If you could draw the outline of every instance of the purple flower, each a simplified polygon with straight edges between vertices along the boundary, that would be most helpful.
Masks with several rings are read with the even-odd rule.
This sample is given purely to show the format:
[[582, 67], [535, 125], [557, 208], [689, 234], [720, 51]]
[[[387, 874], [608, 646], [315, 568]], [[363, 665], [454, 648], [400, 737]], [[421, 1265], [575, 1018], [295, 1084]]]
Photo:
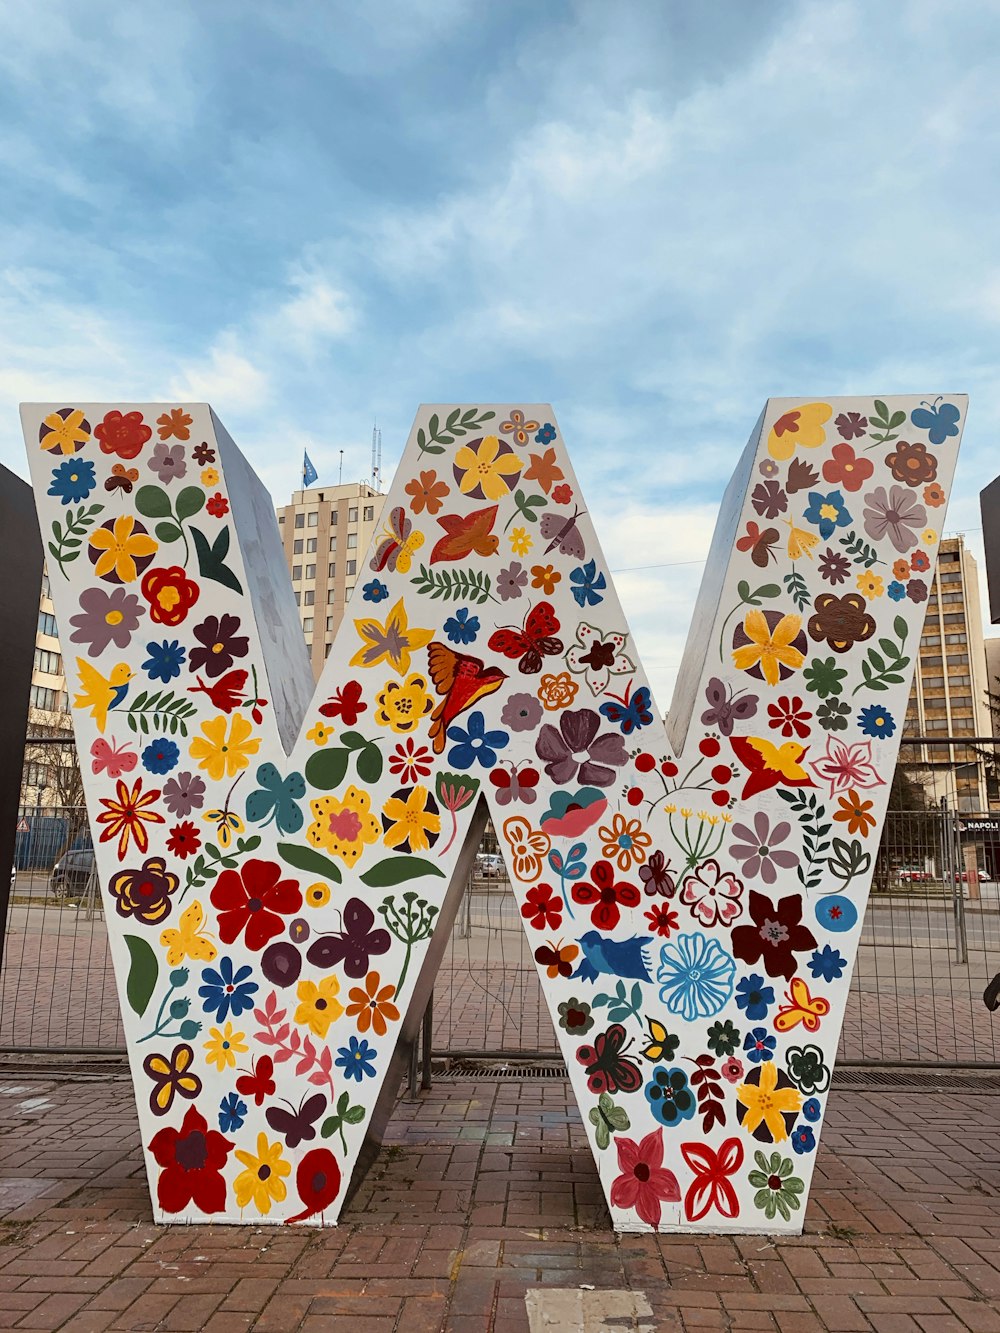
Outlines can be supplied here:
[[561, 715], [558, 729], [550, 723], [540, 729], [536, 743], [536, 753], [545, 763], [545, 771], [554, 782], [563, 786], [575, 780], [585, 785], [608, 787], [615, 779], [614, 768], [623, 766], [627, 760], [623, 736], [615, 731], [598, 736], [602, 718], [591, 709], [564, 710]]
[[76, 628], [70, 637], [72, 642], [88, 645], [89, 656], [99, 656], [112, 642], [119, 650], [127, 647], [145, 609], [138, 598], [121, 587], [114, 588], [110, 594], [100, 588], [86, 588], [80, 595], [81, 613], [72, 617], [70, 623]]
[[169, 445], [163, 441], [155, 445], [152, 456], [148, 460], [148, 466], [165, 486], [173, 480], [183, 478], [186, 472], [186, 462], [182, 445]]
[[512, 600], [520, 597], [528, 582], [528, 574], [519, 562], [514, 561], [505, 569], [501, 569], [497, 575], [496, 586], [502, 601]]
[[927, 599], [928, 593], [926, 583], [921, 579], [910, 579], [906, 585], [906, 594], [909, 599], [915, 603], [921, 603]]
[[205, 783], [202, 778], [185, 771], [177, 774], [166, 782], [162, 790], [163, 801], [169, 812], [176, 817], [183, 818], [188, 816], [195, 810], [201, 808], [204, 802]]
[[785, 841], [791, 830], [791, 825], [786, 821], [777, 822], [772, 829], [769, 818], [761, 811], [754, 815], [753, 830], [743, 823], [733, 824], [733, 835], [740, 840], [729, 847], [730, 855], [736, 860], [742, 862], [742, 874], [748, 880], [760, 876], [767, 885], [774, 884], [777, 878], [777, 868], [789, 869], [797, 865], [799, 859], [796, 853], [785, 850], [776, 850], [777, 845]]
[[526, 693], [511, 694], [501, 712], [501, 723], [514, 732], [533, 731], [537, 726], [543, 715], [542, 706], [533, 695]]
[[919, 540], [914, 530], [926, 527], [927, 515], [924, 506], [918, 503], [912, 490], [902, 486], [893, 485], [888, 493], [884, 487], [878, 487], [864, 496], [865, 505], [864, 514], [866, 534], [878, 542], [887, 535], [896, 551], [904, 553], [917, 544]]
[[751, 500], [753, 507], [758, 514], [771, 520], [787, 510], [787, 497], [785, 492], [775, 480], [768, 480], [757, 485], [752, 493]]
[[828, 548], [818, 560], [818, 569], [822, 578], [835, 587], [846, 580], [851, 570], [851, 562], [847, 557]]

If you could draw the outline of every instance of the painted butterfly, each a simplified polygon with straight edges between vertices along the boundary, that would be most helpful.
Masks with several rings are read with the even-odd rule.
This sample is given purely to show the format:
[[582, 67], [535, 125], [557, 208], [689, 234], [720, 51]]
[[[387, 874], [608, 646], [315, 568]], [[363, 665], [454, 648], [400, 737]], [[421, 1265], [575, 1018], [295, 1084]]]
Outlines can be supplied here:
[[498, 628], [491, 636], [488, 642], [488, 647], [510, 659], [520, 658], [519, 669], [523, 674], [536, 674], [541, 671], [544, 656], [562, 655], [564, 648], [562, 641], [555, 636], [561, 626], [549, 602], [541, 602], [527, 612], [522, 629], [510, 626]]
[[309, 963], [326, 971], [343, 962], [345, 974], [354, 979], [364, 978], [369, 970], [370, 956], [388, 953], [391, 941], [389, 931], [383, 928], [372, 929], [375, 920], [374, 913], [364, 901], [358, 898], [351, 898], [346, 903], [343, 913], [343, 930], [317, 938], [306, 953]]
[[507, 805], [518, 801], [528, 804], [535, 803], [538, 794], [536, 789], [539, 779], [538, 771], [531, 767], [521, 767], [529, 761], [524, 761], [516, 767], [509, 761], [505, 761], [490, 771], [490, 782], [496, 789], [496, 799], [500, 805]]
[[178, 928], [167, 928], [161, 933], [160, 942], [166, 949], [166, 961], [171, 968], [179, 966], [186, 957], [196, 961], [212, 962], [217, 955], [218, 950], [209, 934], [201, 932], [205, 917], [202, 903], [194, 900], [180, 915]]
[[132, 771], [138, 762], [138, 754], [127, 750], [125, 746], [119, 747], [113, 736], [110, 743], [102, 737], [94, 741], [91, 747], [92, 769], [95, 774], [106, 772], [111, 778], [119, 778], [125, 773]]
[[301, 1142], [313, 1140], [316, 1136], [315, 1121], [319, 1119], [326, 1107], [327, 1101], [325, 1094], [317, 1093], [301, 1101], [298, 1111], [286, 1110], [281, 1107], [269, 1107], [265, 1115], [268, 1124], [285, 1139], [286, 1144], [289, 1149], [297, 1148]]
[[756, 522], [748, 520], [745, 535], [737, 540], [736, 549], [743, 552], [751, 551], [751, 560], [758, 568], [766, 568], [772, 559], [777, 559], [772, 547], [778, 542], [780, 535], [778, 529], [771, 527], [761, 530]]
[[774, 1019], [774, 1028], [780, 1032], [788, 1032], [800, 1022], [808, 1032], [816, 1032], [820, 1026], [821, 1019], [830, 1012], [830, 1002], [822, 997], [812, 997], [806, 983], [802, 978], [793, 977], [790, 988], [785, 997], [786, 1003], [780, 1007]]
[[408, 518], [404, 507], [398, 506], [391, 511], [388, 522], [384, 528], [370, 566], [373, 571], [380, 572], [386, 568], [405, 574], [410, 570], [414, 552], [424, 545], [424, 536], [420, 531], [413, 531], [412, 521]]
[[643, 1077], [639, 1066], [626, 1055], [632, 1043], [631, 1037], [626, 1043], [626, 1030], [622, 1024], [616, 1023], [595, 1038], [593, 1044], [584, 1044], [578, 1048], [576, 1059], [585, 1067], [589, 1090], [593, 1093], [635, 1092], [642, 1086]]
[[649, 1040], [642, 1052], [643, 1057], [652, 1062], [657, 1062], [665, 1059], [672, 1060], [678, 1045], [678, 1038], [670, 1034], [663, 1023], [647, 1015], [646, 1020], [649, 1031]]
[[634, 731], [652, 723], [651, 698], [650, 688], [643, 686], [639, 687], [630, 697], [631, 685], [628, 685], [624, 698], [612, 697], [611, 701], [605, 703], [597, 710], [613, 724], [618, 725], [623, 735], [629, 735]]
[[550, 942], [536, 949], [534, 955], [535, 962], [547, 967], [547, 975], [550, 979], [554, 979], [558, 976], [569, 978], [573, 971], [573, 964], [579, 953], [579, 947], [575, 944], [563, 945], [561, 941], [557, 943]]
[[721, 734], [728, 737], [732, 735], [735, 723], [749, 720], [757, 714], [758, 696], [746, 695], [744, 691], [734, 693], [720, 678], [712, 677], [709, 681], [705, 692], [709, 707], [701, 716], [701, 723], [707, 727], [717, 727]]
[[111, 474], [104, 483], [106, 491], [110, 492], [119, 491], [129, 494], [132, 492], [134, 484], [139, 478], [139, 470], [134, 468], [127, 469], [119, 463], [112, 466]]
[[543, 553], [548, 554], [558, 546], [560, 553], [582, 561], [586, 555], [585, 543], [578, 527], [578, 521], [582, 514], [576, 506], [573, 515], [567, 518], [563, 515], [547, 514], [540, 519], [541, 535], [550, 542]]
[[960, 418], [960, 410], [952, 403], [942, 403], [940, 395], [932, 404], [924, 403], [910, 414], [912, 423], [919, 428], [928, 430], [930, 443], [936, 445], [943, 444], [947, 438], [958, 434], [958, 422]]
[[236, 1081], [236, 1090], [247, 1096], [253, 1096], [256, 1105], [260, 1107], [266, 1098], [274, 1094], [276, 1086], [273, 1076], [273, 1059], [267, 1055], [262, 1055], [253, 1063], [251, 1073], [241, 1075]]

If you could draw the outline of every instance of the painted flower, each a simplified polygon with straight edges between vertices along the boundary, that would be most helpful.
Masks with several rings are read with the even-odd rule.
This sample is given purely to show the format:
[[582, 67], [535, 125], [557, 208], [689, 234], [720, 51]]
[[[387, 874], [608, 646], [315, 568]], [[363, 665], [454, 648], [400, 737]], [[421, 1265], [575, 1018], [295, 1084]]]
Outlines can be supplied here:
[[404, 742], [398, 743], [388, 758], [388, 765], [390, 773], [408, 783], [413, 783], [430, 775], [434, 762], [433, 754], [425, 745], [418, 746], [411, 736]]
[[740, 1034], [730, 1020], [712, 1024], [707, 1031], [707, 1043], [710, 1051], [720, 1058], [732, 1055], [740, 1042]]
[[547, 447], [542, 454], [529, 453], [529, 468], [524, 472], [523, 481], [536, 481], [545, 494], [549, 495], [553, 484], [564, 479], [564, 473], [557, 464], [555, 450]]
[[205, 505], [206, 511], [212, 516], [220, 519], [226, 516], [229, 511], [229, 502], [221, 493], [217, 492], [214, 495], [210, 496]]
[[732, 658], [735, 666], [758, 679], [762, 679], [773, 687], [799, 669], [804, 664], [806, 640], [801, 628], [800, 615], [751, 609], [734, 633]]
[[385, 846], [415, 853], [428, 850], [436, 842], [441, 829], [441, 820], [435, 800], [426, 787], [418, 784], [411, 789], [390, 797], [382, 807], [385, 831], [383, 841]]
[[591, 922], [598, 930], [613, 931], [621, 919], [621, 908], [634, 908], [642, 902], [640, 891], [632, 884], [621, 882], [615, 883], [614, 868], [608, 860], [598, 860], [590, 869], [591, 882], [579, 881], [573, 884], [571, 895], [574, 902], [591, 907]]
[[702, 1220], [714, 1207], [724, 1218], [733, 1219], [741, 1212], [739, 1198], [730, 1180], [744, 1160], [744, 1149], [739, 1139], [732, 1137], [722, 1142], [717, 1151], [702, 1141], [681, 1144], [681, 1152], [686, 1164], [693, 1171], [693, 1178], [684, 1195], [684, 1216], [691, 1222]]
[[742, 881], [730, 870], [723, 871], [717, 860], [709, 859], [702, 863], [684, 879], [680, 896], [681, 901], [691, 908], [693, 914], [702, 926], [710, 928], [720, 923], [728, 925], [739, 916], [742, 910], [741, 899], [744, 887]]
[[469, 645], [475, 641], [480, 630], [480, 621], [478, 616], [470, 614], [469, 608], [463, 607], [457, 610], [454, 615], [445, 620], [443, 627], [446, 635], [450, 642], [461, 645]]
[[736, 1088], [737, 1117], [744, 1131], [764, 1142], [781, 1142], [787, 1138], [802, 1105], [802, 1095], [772, 1059], [760, 1063], [748, 1073], [745, 1082]]
[[542, 930], [557, 931], [562, 923], [563, 901], [548, 883], [541, 883], [534, 886], [527, 891], [520, 913], [534, 929]]
[[321, 721], [317, 721], [306, 733], [306, 738], [311, 742], [318, 747], [324, 747], [335, 733], [333, 728]]
[[200, 592], [198, 584], [188, 578], [182, 566], [152, 568], [145, 573], [141, 585], [141, 593], [149, 604], [151, 619], [156, 623], [174, 627], [183, 622], [192, 606], [197, 602]]
[[265, 1133], [258, 1132], [256, 1154], [238, 1148], [234, 1154], [245, 1169], [234, 1178], [233, 1188], [237, 1206], [243, 1210], [252, 1203], [260, 1215], [265, 1216], [269, 1214], [273, 1202], [283, 1202], [287, 1195], [285, 1179], [291, 1172], [291, 1163], [284, 1159], [282, 1143], [278, 1140], [271, 1143]]
[[211, 615], [194, 628], [193, 634], [199, 645], [190, 649], [189, 664], [192, 672], [203, 671], [208, 678], [214, 679], [233, 667], [236, 659], [247, 656], [249, 649], [249, 638], [238, 633], [241, 622], [238, 616], [224, 614], [220, 616]]
[[838, 797], [839, 808], [833, 815], [834, 820], [848, 825], [848, 833], [852, 836], [859, 834], [865, 839], [877, 823], [876, 818], [870, 813], [875, 802], [862, 800], [857, 790], [851, 788], [846, 797]]
[[846, 440], [863, 437], [866, 433], [868, 425], [868, 419], [856, 410], [841, 414], [835, 419], [835, 424], [841, 437]]
[[733, 951], [736, 957], [750, 965], [761, 963], [769, 976], [791, 979], [798, 969], [795, 953], [816, 948], [817, 942], [811, 931], [802, 924], [802, 899], [800, 894], [786, 895], [775, 903], [764, 894], [750, 890], [748, 908], [752, 923], [734, 928], [731, 938]]
[[846, 652], [857, 643], [865, 642], [876, 633], [876, 621], [867, 610], [867, 602], [860, 593], [849, 593], [841, 596], [831, 593], [822, 593], [814, 600], [814, 614], [809, 618], [807, 629], [810, 637], [817, 641], [825, 640], [829, 648], [838, 653]]
[[200, 473], [200, 480], [203, 486], [210, 489], [219, 485], [221, 479], [221, 475], [216, 468], [207, 468]]
[[528, 573], [518, 561], [512, 561], [510, 565], [500, 570], [496, 579], [496, 589], [503, 602], [520, 598], [528, 582]]
[[182, 772], [177, 774], [164, 785], [163, 792], [164, 805], [173, 816], [180, 818], [187, 817], [194, 811], [202, 807], [206, 788], [202, 778], [189, 772]]
[[552, 596], [558, 583], [562, 581], [562, 574], [550, 564], [546, 565], [536, 565], [531, 568], [531, 586], [542, 591], [547, 596]]
[[676, 1176], [662, 1165], [664, 1152], [663, 1129], [659, 1128], [637, 1142], [619, 1135], [615, 1139], [620, 1173], [611, 1184], [610, 1199], [612, 1207], [629, 1210], [634, 1209], [641, 1221], [655, 1228], [659, 1226], [663, 1202], [679, 1202], [681, 1195]]
[[231, 1022], [226, 1021], [222, 1028], [210, 1027], [208, 1039], [204, 1044], [207, 1062], [215, 1066], [219, 1073], [223, 1073], [228, 1069], [236, 1069], [237, 1054], [245, 1054], [248, 1048], [244, 1041], [245, 1032], [234, 1030]]
[[231, 957], [223, 956], [219, 961], [217, 968], [207, 967], [202, 970], [202, 984], [197, 991], [203, 1002], [203, 1009], [208, 1013], [214, 1013], [218, 1022], [224, 1022], [230, 1013], [235, 1017], [254, 1008], [254, 996], [259, 988], [258, 983], [250, 980], [252, 969], [248, 964], [235, 969]]
[[192, 417], [180, 407], [171, 409], [157, 418], [157, 433], [162, 441], [173, 437], [185, 441], [190, 438], [190, 427], [193, 422]]
[[260, 737], [252, 737], [252, 723], [240, 713], [235, 713], [228, 725], [225, 715], [220, 715], [201, 724], [202, 736], [195, 736], [190, 743], [189, 752], [191, 758], [197, 760], [199, 767], [207, 772], [212, 781], [219, 782], [226, 776], [232, 778], [249, 766], [250, 758], [258, 752], [261, 742]]
[[302, 909], [302, 897], [298, 884], [294, 881], [282, 878], [283, 870], [278, 863], [252, 858], [244, 862], [239, 869], [221, 871], [209, 896], [218, 913], [219, 937], [224, 944], [231, 944], [241, 936], [247, 949], [255, 952], [260, 950], [272, 939], [283, 933], [287, 923], [281, 918], [291, 916]]
[[556, 674], [546, 673], [541, 676], [536, 694], [546, 711], [557, 711], [570, 706], [574, 702], [580, 686], [571, 678], [570, 673], [564, 671]]
[[329, 794], [310, 801], [314, 821], [307, 830], [307, 839], [313, 846], [327, 851], [343, 860], [347, 865], [353, 867], [363, 854], [365, 846], [378, 842], [382, 833], [381, 822], [371, 813], [371, 799], [368, 792], [349, 786], [341, 799]]
[[877, 541], [881, 541], [887, 536], [895, 549], [902, 554], [918, 544], [916, 530], [924, 527], [927, 521], [926, 510], [917, 501], [912, 491], [894, 484], [887, 493], [886, 488], [880, 486], [864, 496], [865, 506], [864, 510], [865, 530], [868, 536]]
[[743, 1062], [734, 1056], [728, 1056], [723, 1062], [720, 1067], [720, 1072], [725, 1080], [734, 1085], [740, 1081], [743, 1077], [745, 1072]]
[[895, 733], [897, 724], [891, 713], [884, 707], [880, 705], [871, 705], [860, 710], [858, 716], [858, 724], [862, 734], [875, 739], [883, 739], [891, 737]]
[[906, 595], [906, 586], [901, 582], [894, 580], [888, 585], [887, 592], [890, 599], [895, 602], [898, 602], [905, 599]]
[[819, 573], [824, 580], [834, 586], [844, 583], [849, 575], [852, 567], [849, 559], [841, 553], [828, 549], [819, 558], [817, 566]]
[[90, 424], [80, 409], [61, 408], [45, 417], [39, 431], [39, 441], [41, 448], [49, 452], [69, 456], [80, 451], [90, 438]]
[[933, 508], [939, 507], [946, 503], [947, 496], [944, 490], [940, 484], [935, 482], [925, 487], [923, 491], [923, 499], [926, 504]]
[[552, 781], [561, 786], [576, 781], [585, 786], [609, 787], [616, 779], [615, 769], [623, 766], [629, 761], [621, 733], [609, 732], [599, 735], [601, 720], [600, 714], [588, 708], [562, 711], [558, 728], [548, 723], [541, 727], [536, 738], [536, 754], [545, 764], [545, 770]]
[[594, 606], [602, 603], [607, 585], [604, 573], [597, 571], [596, 560], [591, 560], [571, 571], [569, 577], [570, 582], [573, 586], [571, 590], [574, 598], [580, 607]]
[[409, 481], [403, 489], [410, 497], [410, 508], [415, 516], [425, 511], [432, 516], [437, 514], [442, 507], [442, 502], [450, 493], [450, 488], [447, 483], [438, 479], [436, 470], [420, 471], [419, 477]]
[[198, 852], [201, 847], [201, 837], [195, 824], [190, 821], [182, 821], [172, 828], [167, 839], [167, 848], [170, 853], [184, 860]]
[[318, 983], [311, 980], [298, 981], [296, 992], [298, 1002], [293, 1019], [298, 1024], [307, 1027], [316, 1036], [325, 1040], [332, 1024], [344, 1014], [345, 1008], [338, 998], [340, 991], [340, 980], [332, 973], [320, 979]]
[[231, 1133], [243, 1127], [248, 1110], [247, 1105], [235, 1091], [224, 1096], [220, 1102], [218, 1117], [220, 1131], [224, 1133]]
[[518, 692], [510, 695], [505, 702], [500, 717], [501, 723], [515, 733], [535, 730], [543, 715], [543, 708], [536, 698], [530, 694]]
[[192, 450], [192, 457], [199, 466], [203, 466], [216, 462], [216, 452], [203, 441]]
[[825, 1063], [822, 1049], [818, 1045], [810, 1044], [802, 1047], [789, 1047], [786, 1053], [786, 1063], [789, 1076], [793, 1083], [807, 1096], [825, 1092], [829, 1088], [833, 1072]]
[[866, 789], [885, 784], [885, 779], [878, 774], [872, 759], [872, 744], [870, 740], [851, 743], [828, 736], [825, 754], [808, 764], [821, 780], [829, 784], [829, 797], [850, 789]]
[[585, 622], [581, 622], [576, 629], [576, 643], [572, 645], [566, 655], [567, 666], [572, 674], [582, 674], [592, 694], [596, 696], [605, 692], [612, 676], [616, 677], [635, 674], [635, 664], [624, 650], [629, 635], [619, 632], [605, 632]]
[[129, 846], [130, 838], [134, 838], [137, 851], [143, 855], [147, 850], [149, 839], [146, 824], [164, 824], [164, 816], [158, 812], [149, 808], [161, 795], [160, 789], [155, 789], [142, 794], [142, 779], [138, 778], [130, 792], [127, 784], [119, 778], [116, 784], [116, 796], [112, 798], [100, 798], [100, 804], [106, 808], [97, 814], [95, 822], [105, 826], [100, 836], [100, 842], [105, 843], [118, 836], [118, 860], [124, 860]]
[[823, 949], [814, 952], [808, 964], [810, 972], [814, 978], [829, 983], [840, 979], [846, 969], [846, 961], [838, 950], [834, 949], [829, 945], [824, 945]]
[[360, 1041], [352, 1035], [346, 1047], [339, 1047], [335, 1065], [343, 1071], [344, 1077], [360, 1083], [367, 1077], [374, 1077], [376, 1072], [374, 1062], [377, 1051], [365, 1040]]
[[501, 730], [487, 731], [484, 714], [479, 709], [468, 715], [466, 727], [454, 725], [447, 729], [448, 739], [455, 742], [448, 753], [448, 762], [458, 769], [467, 770], [477, 763], [487, 769], [495, 766], [498, 756], [497, 751], [506, 747], [509, 741], [509, 734]]
[[84, 502], [92, 492], [96, 484], [94, 462], [72, 458], [64, 461], [53, 470], [51, 481], [47, 494], [61, 500], [64, 505]]
[[615, 813], [610, 826], [601, 826], [598, 830], [598, 835], [602, 842], [602, 852], [605, 857], [614, 860], [621, 871], [628, 872], [634, 864], [638, 866], [645, 862], [648, 849], [652, 842], [651, 836], [643, 830], [640, 820], [627, 818], [620, 813]]
[[885, 588], [883, 579], [869, 571], [856, 576], [856, 588], [861, 595], [869, 600], [876, 599], [884, 595]]
[[644, 915], [649, 929], [662, 938], [668, 938], [679, 926], [679, 915], [665, 902], [650, 906]]
[[511, 853], [511, 862], [514, 875], [520, 882], [534, 882], [541, 876], [544, 859], [550, 850], [551, 839], [548, 833], [533, 829], [529, 821], [520, 814], [505, 820], [502, 831]]
[[376, 604], [388, 598], [389, 592], [387, 585], [380, 580], [374, 579], [363, 585], [362, 593], [364, 601]]
[[371, 1029], [380, 1037], [386, 1035], [389, 1023], [399, 1022], [400, 1012], [394, 1001], [396, 990], [393, 984], [382, 985], [380, 975], [376, 970], [367, 974], [363, 987], [353, 987], [349, 992], [349, 1002], [346, 1011], [348, 1017], [354, 1018], [359, 1032], [365, 1033]]
[[828, 403], [812, 402], [786, 412], [771, 427], [768, 437], [768, 451], [773, 458], [783, 460], [791, 458], [796, 447], [814, 448], [824, 444], [826, 437], [825, 424], [833, 413]]
[[146, 651], [149, 655], [142, 665], [151, 680], [158, 680], [165, 684], [179, 677], [186, 660], [186, 650], [178, 640], [169, 641], [164, 640], [159, 643], [151, 642], [146, 645]]
[[109, 592], [99, 587], [84, 588], [80, 595], [81, 612], [69, 619], [75, 630], [70, 636], [71, 642], [87, 645], [88, 656], [97, 657], [113, 643], [120, 650], [128, 646], [144, 612], [141, 602], [134, 594], [128, 593], [121, 587], [115, 587]]
[[124, 460], [134, 459], [151, 437], [153, 430], [144, 422], [141, 412], [133, 411], [124, 414], [117, 410], [107, 412], [102, 422], [95, 427], [94, 436], [99, 442], [102, 453], [109, 455], [113, 454]]
[[529, 443], [530, 434], [539, 429], [539, 422], [526, 419], [525, 413], [519, 409], [512, 409], [509, 418], [503, 421], [500, 426], [501, 433], [510, 435], [515, 443], [522, 446]]
[[186, 473], [185, 451], [181, 445], [169, 445], [162, 441], [155, 445], [151, 456], [146, 463], [163, 485], [169, 485], [173, 480], [183, 478]]
[[144, 925], [156, 925], [163, 921], [170, 913], [173, 895], [176, 891], [179, 881], [178, 876], [166, 870], [165, 860], [161, 857], [154, 857], [146, 860], [140, 868], [123, 870], [113, 875], [107, 889], [115, 900], [118, 914], [123, 917], [130, 917]]
[[350, 658], [350, 667], [372, 668], [386, 662], [399, 674], [404, 677], [410, 672], [411, 654], [426, 646], [434, 636], [434, 629], [410, 628], [404, 602], [401, 597], [389, 612], [384, 624], [371, 617], [353, 621], [363, 646]]
[[496, 436], [488, 435], [460, 447], [454, 457], [454, 473], [462, 494], [496, 502], [504, 498], [512, 491], [521, 473], [523, 463], [510, 447]]
[[856, 492], [873, 476], [874, 466], [871, 460], [863, 456], [857, 456], [852, 446], [846, 443], [838, 443], [832, 449], [831, 456], [822, 466], [823, 479], [832, 484], [841, 486], [850, 493]]
[[820, 699], [826, 700], [830, 695], [839, 695], [842, 691], [842, 683], [848, 673], [846, 669], [837, 666], [835, 658], [831, 657], [824, 659], [814, 658], [802, 674], [808, 691], [816, 693]]
[[901, 439], [895, 445], [893, 450], [885, 456], [885, 461], [895, 480], [911, 487], [915, 487], [935, 481], [937, 474], [937, 457], [928, 452], [926, 443], [920, 442], [909, 443]]
[[89, 555], [96, 577], [119, 583], [133, 583], [149, 565], [160, 546], [132, 514], [123, 514], [106, 522], [91, 532], [89, 540]]
[[202, 1089], [202, 1080], [190, 1070], [195, 1056], [192, 1047], [185, 1042], [175, 1047], [169, 1057], [158, 1053], [152, 1053], [143, 1060], [143, 1069], [154, 1085], [149, 1098], [150, 1109], [154, 1115], [160, 1116], [168, 1113], [176, 1095], [192, 1100], [199, 1096]]
[[753, 972], [739, 981], [736, 988], [736, 1004], [744, 1013], [748, 1020], [758, 1022], [766, 1020], [770, 1006], [774, 1004], [775, 998], [773, 987], [766, 985], [764, 977]]
[[756, 513], [760, 516], [770, 520], [785, 512], [788, 506], [788, 499], [784, 490], [776, 480], [767, 480], [757, 484], [751, 496], [751, 503]]
[[748, 1176], [749, 1184], [755, 1189], [754, 1204], [771, 1221], [779, 1212], [786, 1221], [791, 1221], [791, 1214], [801, 1207], [805, 1186], [804, 1181], [794, 1175], [794, 1167], [791, 1159], [775, 1152], [768, 1156], [758, 1150], [754, 1156], [758, 1169], [750, 1172]]
[[782, 736], [788, 738], [794, 734], [800, 739], [805, 739], [810, 733], [809, 721], [814, 714], [805, 710], [803, 700], [798, 696], [780, 696], [776, 702], [768, 705], [767, 710], [770, 729], [779, 730]]
[[816, 1147], [815, 1133], [810, 1126], [799, 1124], [793, 1132], [791, 1138], [792, 1147], [796, 1154], [802, 1155], [814, 1151]]
[[700, 932], [679, 935], [676, 939], [661, 946], [660, 961], [656, 977], [661, 986], [660, 997], [671, 1013], [678, 1013], [689, 1022], [713, 1016], [721, 1011], [732, 997], [734, 992], [735, 962], [718, 941]]
[[659, 1123], [669, 1128], [675, 1127], [694, 1117], [697, 1108], [695, 1096], [689, 1085], [687, 1074], [679, 1068], [668, 1068], [660, 1065], [653, 1072], [651, 1080], [644, 1089], [645, 1096], [654, 1117]]
[[180, 1129], [166, 1125], [150, 1140], [149, 1149], [161, 1170], [157, 1180], [157, 1198], [160, 1208], [167, 1213], [181, 1213], [193, 1204], [200, 1212], [208, 1214], [225, 1212], [227, 1184], [223, 1174], [233, 1143], [217, 1131], [209, 1129], [207, 1121], [194, 1105], [187, 1110]]
[[568, 484], [562, 483], [554, 487], [551, 493], [553, 502], [560, 505], [567, 504], [572, 500], [573, 494], [572, 488]]
[[594, 1025], [594, 1021], [590, 1004], [573, 996], [566, 1001], [560, 1002], [558, 1006], [559, 1022], [560, 1028], [572, 1035], [584, 1035], [591, 1030]]
[[142, 760], [144, 768], [151, 773], [162, 775], [171, 771], [176, 765], [179, 759], [179, 748], [175, 742], [166, 738], [157, 738], [144, 748], [142, 754]]
[[923, 580], [917, 579], [910, 579], [906, 585], [906, 595], [914, 604], [919, 604], [927, 600], [928, 593], [926, 584]]
[[388, 727], [397, 734], [406, 734], [417, 730], [422, 720], [434, 708], [434, 701], [427, 688], [427, 680], [420, 674], [409, 674], [403, 682], [390, 679], [376, 695], [374, 719], [379, 726]]
[[512, 554], [524, 558], [533, 546], [533, 539], [524, 526], [512, 528], [509, 537]]
[[825, 540], [830, 540], [837, 528], [848, 527], [852, 521], [852, 517], [846, 507], [841, 490], [834, 490], [825, 494], [818, 492], [809, 492], [809, 504], [803, 514], [804, 520], [817, 527], [820, 537]]
[[732, 830], [733, 836], [737, 841], [730, 846], [729, 851], [732, 858], [742, 863], [741, 872], [746, 879], [754, 879], [760, 876], [765, 884], [772, 885], [777, 881], [778, 868], [788, 870], [798, 865], [799, 857], [795, 852], [780, 848], [779, 844], [785, 842], [791, 832], [791, 823], [782, 820], [772, 825], [768, 816], [759, 810], [754, 816], [752, 829], [742, 822], [734, 823]]
[[773, 1059], [777, 1039], [762, 1027], [758, 1027], [747, 1031], [744, 1040], [744, 1050], [752, 1063], [759, 1064]]

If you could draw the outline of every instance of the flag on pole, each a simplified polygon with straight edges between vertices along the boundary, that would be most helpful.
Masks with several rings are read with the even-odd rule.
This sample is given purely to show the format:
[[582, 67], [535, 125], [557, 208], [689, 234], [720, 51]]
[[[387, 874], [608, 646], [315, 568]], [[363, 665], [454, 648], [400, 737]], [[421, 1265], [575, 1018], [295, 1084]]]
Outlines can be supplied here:
[[304, 451], [303, 458], [302, 477], [303, 487], [307, 487], [315, 482], [318, 478], [318, 474], [306, 451]]

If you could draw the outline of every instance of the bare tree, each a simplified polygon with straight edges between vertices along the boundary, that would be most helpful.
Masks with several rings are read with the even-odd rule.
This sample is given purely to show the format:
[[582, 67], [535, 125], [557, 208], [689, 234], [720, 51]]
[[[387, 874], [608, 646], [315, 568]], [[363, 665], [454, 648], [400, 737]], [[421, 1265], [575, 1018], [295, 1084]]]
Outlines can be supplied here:
[[50, 811], [66, 821], [66, 830], [62, 847], [57, 850], [57, 857], [73, 846], [86, 827], [87, 822], [82, 778], [74, 735], [72, 718], [68, 713], [52, 712], [32, 707], [29, 712], [22, 776], [21, 800], [23, 805], [29, 801], [41, 811]]

